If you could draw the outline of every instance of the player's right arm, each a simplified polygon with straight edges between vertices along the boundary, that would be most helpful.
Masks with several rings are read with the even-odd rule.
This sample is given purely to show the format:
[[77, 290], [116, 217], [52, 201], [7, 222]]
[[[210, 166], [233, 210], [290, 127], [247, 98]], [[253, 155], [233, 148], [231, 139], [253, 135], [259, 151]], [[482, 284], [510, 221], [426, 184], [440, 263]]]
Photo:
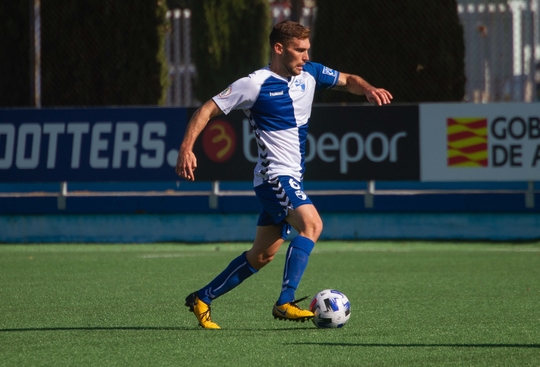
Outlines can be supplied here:
[[221, 109], [217, 105], [211, 98], [197, 110], [195, 112], [191, 118], [186, 128], [185, 134], [179, 150], [176, 167], [176, 173], [181, 177], [191, 181], [195, 181], [194, 172], [197, 166], [197, 160], [193, 151], [194, 144], [197, 138], [208, 123], [210, 119], [222, 113]]

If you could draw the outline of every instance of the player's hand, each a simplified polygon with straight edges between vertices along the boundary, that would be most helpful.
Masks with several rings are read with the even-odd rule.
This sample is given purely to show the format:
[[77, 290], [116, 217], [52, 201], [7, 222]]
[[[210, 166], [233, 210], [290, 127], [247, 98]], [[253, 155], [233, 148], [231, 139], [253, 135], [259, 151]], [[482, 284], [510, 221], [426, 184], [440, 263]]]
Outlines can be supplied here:
[[365, 92], [368, 101], [372, 103], [375, 103], [380, 106], [384, 104], [389, 104], [393, 98], [393, 97], [390, 92], [384, 89], [380, 88], [371, 88]]
[[197, 165], [197, 161], [195, 156], [192, 151], [184, 152], [180, 149], [177, 160], [176, 169], [176, 173], [181, 177], [187, 180], [191, 181], [195, 181], [194, 173], [195, 168], [196, 170]]

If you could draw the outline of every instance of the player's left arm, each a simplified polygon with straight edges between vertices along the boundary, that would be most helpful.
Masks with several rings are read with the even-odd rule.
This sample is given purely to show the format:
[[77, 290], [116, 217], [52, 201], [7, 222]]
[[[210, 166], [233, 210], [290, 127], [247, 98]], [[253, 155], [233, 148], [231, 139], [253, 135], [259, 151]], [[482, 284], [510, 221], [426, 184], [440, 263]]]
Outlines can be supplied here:
[[331, 89], [345, 91], [354, 94], [361, 95], [365, 95], [368, 101], [379, 105], [388, 104], [390, 103], [393, 97], [390, 92], [384, 89], [374, 87], [361, 77], [357, 75], [340, 72], [336, 85]]

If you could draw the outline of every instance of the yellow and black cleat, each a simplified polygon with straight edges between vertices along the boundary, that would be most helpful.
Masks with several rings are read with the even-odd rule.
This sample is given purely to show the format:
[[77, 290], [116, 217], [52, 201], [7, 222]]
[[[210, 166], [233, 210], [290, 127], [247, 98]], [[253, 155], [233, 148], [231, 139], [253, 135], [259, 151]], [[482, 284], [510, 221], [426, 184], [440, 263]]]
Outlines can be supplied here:
[[275, 319], [285, 320], [292, 321], [300, 322], [304, 322], [313, 318], [314, 316], [313, 312], [306, 310], [300, 308], [297, 303], [307, 298], [308, 297], [304, 297], [304, 298], [280, 305], [275, 304], [272, 313]]
[[198, 321], [200, 326], [206, 329], [220, 329], [219, 325], [211, 320], [211, 307], [199, 299], [196, 292], [194, 292], [186, 297], [185, 302], [185, 306], [189, 307], [189, 311], [194, 313]]

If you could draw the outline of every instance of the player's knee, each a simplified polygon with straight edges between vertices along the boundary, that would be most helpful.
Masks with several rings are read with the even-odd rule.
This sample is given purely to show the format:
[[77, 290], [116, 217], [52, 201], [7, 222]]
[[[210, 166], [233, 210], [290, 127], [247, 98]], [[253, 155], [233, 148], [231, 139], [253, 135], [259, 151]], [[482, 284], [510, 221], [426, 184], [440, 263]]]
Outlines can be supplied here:
[[319, 218], [314, 218], [305, 224], [305, 226], [304, 230], [300, 234], [311, 239], [315, 242], [316, 242], [322, 232], [323, 228], [323, 223], [321, 219]]
[[323, 229], [323, 223], [321, 219], [322, 218], [318, 218], [318, 220], [316, 224], [315, 225], [315, 231], [317, 232], [318, 236], [322, 233]]

